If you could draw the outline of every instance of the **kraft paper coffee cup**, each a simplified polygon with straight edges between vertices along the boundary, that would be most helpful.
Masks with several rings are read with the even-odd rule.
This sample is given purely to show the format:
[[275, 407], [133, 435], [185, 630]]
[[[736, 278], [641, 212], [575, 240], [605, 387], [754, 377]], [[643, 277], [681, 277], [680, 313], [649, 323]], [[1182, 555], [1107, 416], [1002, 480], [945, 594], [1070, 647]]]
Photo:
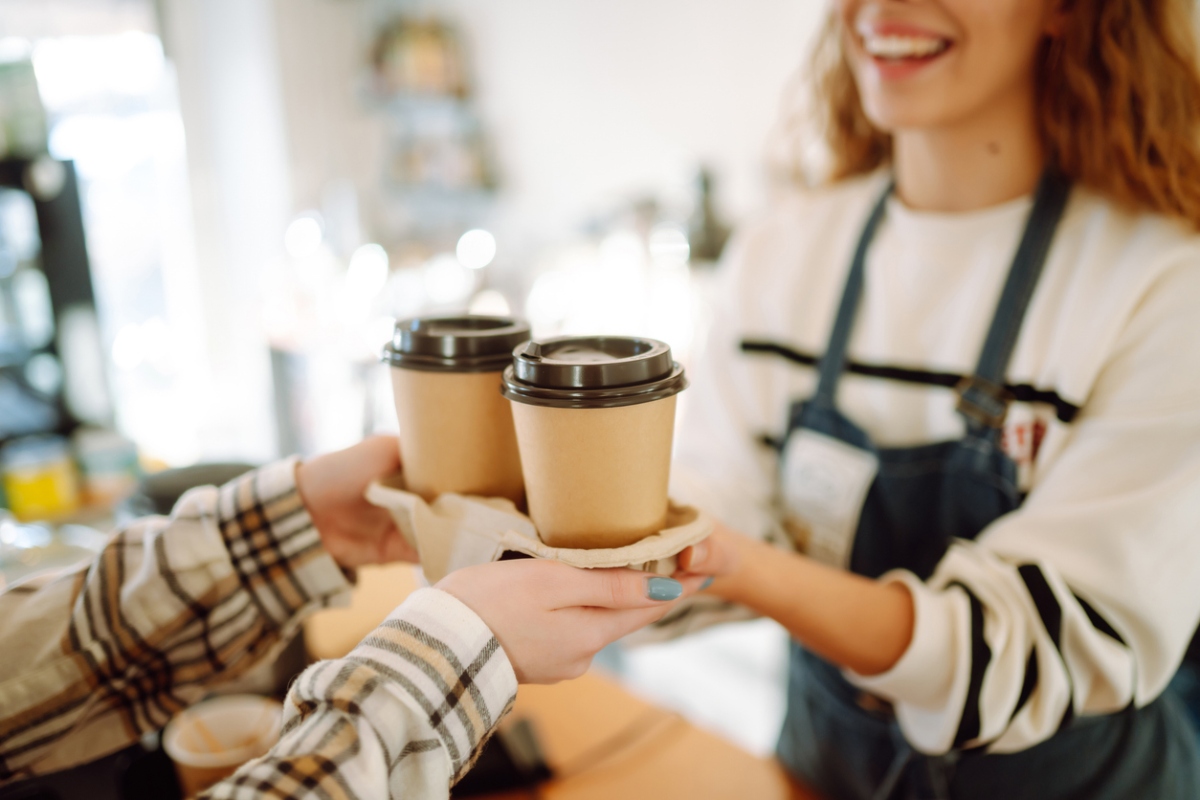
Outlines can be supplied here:
[[687, 385], [683, 370], [672, 358], [668, 345], [650, 338], [606, 337], [561, 337], [540, 343], [530, 342], [514, 350], [512, 366], [504, 372], [504, 394], [511, 402], [524, 473], [529, 512], [543, 542], [554, 547], [607, 548], [629, 545], [664, 528], [668, 505], [668, 484], [676, 397]]
[[513, 318], [465, 315], [411, 319], [396, 323], [392, 342], [384, 350], [384, 361], [390, 364], [399, 428], [400, 455], [407, 488], [429, 500], [445, 492], [507, 498], [524, 507], [523, 478], [511, 411], [501, 392], [502, 371], [511, 363], [513, 348], [529, 339], [529, 325]]
[[174, 763], [184, 797], [192, 797], [235, 772], [244, 763], [267, 753], [279, 739], [282, 723], [282, 705], [275, 700], [254, 695], [230, 695], [201, 702], [180, 713], [166, 727], [162, 740], [163, 748]]

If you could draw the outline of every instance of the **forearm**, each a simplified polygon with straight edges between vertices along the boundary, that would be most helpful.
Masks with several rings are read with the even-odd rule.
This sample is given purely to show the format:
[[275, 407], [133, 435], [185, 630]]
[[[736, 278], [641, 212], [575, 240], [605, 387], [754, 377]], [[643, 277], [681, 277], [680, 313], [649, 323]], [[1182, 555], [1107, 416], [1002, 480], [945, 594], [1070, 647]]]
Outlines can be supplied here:
[[155, 517], [138, 521], [118, 533], [91, 563], [72, 573], [9, 590], [0, 597], [0, 653], [0, 718], [5, 722], [0, 741], [0, 781], [61, 768], [102, 756], [136, 740], [144, 732], [161, 728], [173, 714], [202, 695], [214, 683], [233, 677], [271, 657], [291, 636], [308, 610], [325, 605], [349, 586], [325, 550], [295, 490], [292, 462], [284, 462], [256, 471], [221, 488], [207, 487], [185, 495], [170, 518]]
[[732, 573], [715, 579], [710, 592], [776, 620], [799, 642], [830, 661], [865, 676], [884, 672], [897, 662], [910, 643], [914, 622], [913, 600], [903, 584], [876, 581], [819, 563], [802, 555], [786, 552], [725, 529], [721, 534], [737, 548], [736, 567]]
[[452, 783], [466, 771], [515, 698], [516, 680], [512, 667], [493, 634], [476, 614], [449, 594], [434, 588], [416, 591], [346, 658], [314, 664], [294, 683], [286, 703], [284, 735], [270, 753], [245, 765], [233, 776], [204, 793], [210, 799], [257, 796], [263, 786], [280, 795], [317, 794], [353, 798], [403, 797], [446, 798]]

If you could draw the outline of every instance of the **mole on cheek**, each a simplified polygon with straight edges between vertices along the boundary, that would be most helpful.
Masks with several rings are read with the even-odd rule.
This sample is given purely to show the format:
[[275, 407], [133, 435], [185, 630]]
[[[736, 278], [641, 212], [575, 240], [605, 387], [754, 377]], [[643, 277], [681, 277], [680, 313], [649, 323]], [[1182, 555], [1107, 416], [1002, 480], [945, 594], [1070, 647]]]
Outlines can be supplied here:
[[1001, 149], [999, 143], [993, 141], [987, 144], [987, 149], [990, 154], [994, 155], [998, 155]]

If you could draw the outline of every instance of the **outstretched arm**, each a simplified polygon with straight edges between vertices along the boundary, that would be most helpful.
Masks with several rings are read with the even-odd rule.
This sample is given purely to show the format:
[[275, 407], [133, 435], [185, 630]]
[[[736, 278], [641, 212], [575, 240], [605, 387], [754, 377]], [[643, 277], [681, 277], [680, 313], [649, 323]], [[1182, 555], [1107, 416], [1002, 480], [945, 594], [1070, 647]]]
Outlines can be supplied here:
[[681, 568], [715, 576], [709, 592], [781, 622], [793, 637], [826, 659], [863, 675], [875, 675], [892, 667], [909, 646], [914, 626], [914, 609], [912, 596], [902, 583], [879, 582], [816, 562], [802, 555], [787, 552], [719, 525], [712, 536], [681, 555]]
[[379, 436], [341, 452], [318, 457], [298, 468], [295, 458], [257, 470], [221, 487], [202, 487], [185, 494], [169, 517], [146, 517], [117, 532], [93, 561], [70, 572], [44, 576], [7, 589], [0, 600], [0, 782], [60, 769], [111, 753], [162, 727], [174, 713], [203, 696], [213, 684], [230, 679], [275, 656], [311, 611], [328, 605], [350, 587], [342, 568], [411, 555], [385, 513], [361, 498], [368, 481], [399, 468], [395, 439]]
[[627, 570], [580, 571], [555, 562], [526, 560], [492, 563], [464, 569], [447, 576], [435, 588], [418, 590], [345, 658], [316, 664], [295, 681], [286, 704], [283, 739], [267, 756], [251, 762], [204, 795], [211, 800], [322, 794], [352, 798], [446, 798], [451, 785], [466, 772], [514, 699], [517, 683], [547, 683], [579, 676], [599, 648], [665, 614], [675, 603], [650, 598], [648, 581], [658, 581], [656, 596], [694, 591], [701, 580], [688, 578], [684, 584]]

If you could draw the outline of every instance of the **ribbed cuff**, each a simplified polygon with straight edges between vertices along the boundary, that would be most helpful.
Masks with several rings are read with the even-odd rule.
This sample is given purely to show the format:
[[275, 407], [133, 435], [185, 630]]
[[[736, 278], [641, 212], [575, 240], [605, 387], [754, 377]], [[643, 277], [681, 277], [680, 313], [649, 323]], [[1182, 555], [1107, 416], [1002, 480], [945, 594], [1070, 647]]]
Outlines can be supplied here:
[[296, 487], [295, 472], [297, 459], [293, 457], [250, 472], [219, 488], [218, 523], [236, 572], [263, 612], [278, 627], [282, 627], [303, 609], [328, 605], [351, 588], [347, 578], [325, 549]]

